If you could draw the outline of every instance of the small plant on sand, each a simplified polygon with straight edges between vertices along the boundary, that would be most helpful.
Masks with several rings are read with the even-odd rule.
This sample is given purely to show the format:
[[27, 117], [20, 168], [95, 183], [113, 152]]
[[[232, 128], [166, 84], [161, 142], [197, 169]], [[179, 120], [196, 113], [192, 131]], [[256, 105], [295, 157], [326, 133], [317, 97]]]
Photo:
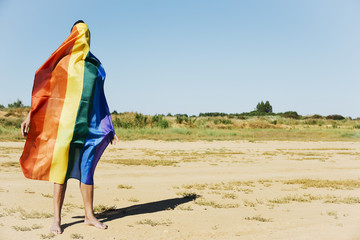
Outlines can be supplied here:
[[42, 239], [51, 239], [55, 237], [55, 234], [54, 233], [51, 233], [47, 234], [41, 234], [40, 237]]
[[310, 179], [293, 179], [295, 180], [290, 180], [282, 182], [285, 184], [298, 184], [302, 185], [302, 188], [306, 188], [305, 189], [310, 187], [315, 188], [319, 188], [340, 189], [344, 189], [351, 190], [356, 188], [360, 188], [360, 180], [349, 180], [351, 179], [345, 180], [330, 180]]
[[104, 162], [106, 162], [114, 164], [120, 164], [128, 166], [133, 166], [131, 165], [138, 166], [142, 165], [154, 167], [157, 166], [177, 166], [175, 165], [179, 162], [177, 161], [165, 160], [161, 160], [143, 159], [112, 159], [110, 160], [104, 160]]
[[223, 199], [237, 199], [237, 195], [233, 193], [224, 193], [222, 196]]
[[13, 229], [17, 231], [31, 231], [32, 229], [30, 227], [22, 226], [12, 226]]
[[26, 219], [34, 219], [45, 218], [49, 218], [53, 216], [53, 214], [51, 213], [41, 212], [33, 210], [29, 211], [29, 212], [22, 208], [23, 207], [18, 207], [16, 208], [7, 208], [3, 209], [7, 212], [8, 215], [12, 216], [17, 213], [20, 214], [20, 218], [25, 220]]
[[30, 227], [34, 230], [43, 228], [43, 226], [42, 225], [34, 224]]
[[93, 209], [94, 213], [98, 214], [103, 213], [109, 211], [115, 210], [117, 208], [114, 206], [108, 206], [100, 204], [95, 206], [94, 207]]
[[153, 226], [164, 225], [168, 226], [173, 223], [172, 222], [170, 219], [168, 219], [164, 221], [156, 221], [149, 219], [145, 219], [143, 220], [137, 221], [136, 224], [151, 225], [149, 226], [155, 227]]
[[82, 234], [74, 233], [69, 236], [73, 239], [81, 239], [85, 238], [81, 235]]
[[128, 201], [133, 202], [138, 202], [140, 201], [136, 198], [132, 197], [128, 199]]
[[52, 198], [54, 197], [50, 194], [47, 194], [41, 193], [42, 196], [48, 198]]
[[245, 220], [253, 220], [263, 222], [272, 222], [272, 219], [270, 218], [264, 218], [259, 215], [258, 216], [250, 217], [245, 217]]
[[337, 211], [329, 211], [328, 210], [327, 215], [332, 216], [335, 218], [333, 219], [338, 219], [338, 215]]
[[15, 168], [20, 168], [20, 165], [18, 161], [8, 161], [10, 162], [5, 162], [1, 163], [1, 164], [0, 166], [6, 168], [12, 167]]
[[350, 196], [342, 198], [341, 197], [333, 196], [328, 195], [324, 201], [324, 203], [329, 203], [342, 204], [340, 203], [347, 204], [356, 204], [360, 203], [360, 198], [358, 197], [352, 197]]
[[189, 205], [185, 206], [183, 205], [179, 205], [175, 207], [175, 210], [189, 211], [193, 211], [193, 208]]
[[214, 208], [238, 208], [239, 206], [239, 204], [232, 204], [226, 203], [228, 204], [218, 203], [214, 201], [207, 200], [203, 198], [199, 198], [199, 199], [194, 200], [194, 203], [201, 206], [210, 206]]
[[83, 209], [85, 208], [81, 205], [75, 205], [77, 204], [66, 202], [68, 203], [64, 203], [63, 208], [64, 211], [66, 212], [70, 212], [74, 209], [76, 208], [79, 209]]
[[321, 199], [321, 196], [316, 196], [309, 194], [299, 195], [295, 194], [297, 195], [289, 195], [282, 197], [273, 199], [268, 201], [269, 203], [280, 204], [284, 204], [292, 202], [310, 202], [313, 200], [317, 200]]
[[193, 199], [195, 199], [201, 196], [199, 195], [194, 192], [182, 191], [184, 192], [178, 192], [175, 194], [180, 195], [184, 198]]
[[130, 185], [126, 185], [120, 184], [117, 186], [117, 188], [122, 189], [131, 189], [134, 187]]
[[257, 203], [250, 201], [246, 199], [244, 200], [243, 201], [244, 206], [249, 207], [256, 207], [257, 205]]

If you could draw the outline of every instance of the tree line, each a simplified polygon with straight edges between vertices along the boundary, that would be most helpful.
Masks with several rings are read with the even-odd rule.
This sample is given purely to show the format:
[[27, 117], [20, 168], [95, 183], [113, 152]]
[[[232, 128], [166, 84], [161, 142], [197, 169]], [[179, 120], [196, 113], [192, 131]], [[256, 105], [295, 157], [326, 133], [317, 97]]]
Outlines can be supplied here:
[[[259, 116], [279, 116], [287, 118], [297, 119], [301, 119], [304, 117], [300, 115], [295, 111], [290, 111], [275, 113], [273, 112], [273, 108], [269, 101], [260, 101], [256, 106], [254, 111], [239, 113], [210, 112], [200, 113], [197, 117], [197, 115], [177, 114], [171, 115], [173, 114], [168, 113], [167, 116], [172, 116], [176, 117], [178, 123], [186, 122], [190, 121], [191, 123], [191, 118], [204, 117], [224, 117], [242, 119], [246, 119], [246, 117]], [[316, 119], [327, 118], [325, 119], [342, 120], [346, 118], [341, 115], [337, 114], [325, 116], [323, 116], [316, 114], [310, 117]], [[10, 108], [19, 108], [30, 107], [24, 105], [21, 100], [18, 99], [12, 103], [9, 103], [7, 107]], [[153, 120], [158, 123], [162, 123], [163, 121], [162, 117], [166, 116], [163, 114], [156, 114]], [[5, 106], [0, 103], [0, 109], [5, 108]], [[113, 111], [112, 114], [118, 114], [118, 111]], [[141, 121], [145, 121], [142, 118]]]

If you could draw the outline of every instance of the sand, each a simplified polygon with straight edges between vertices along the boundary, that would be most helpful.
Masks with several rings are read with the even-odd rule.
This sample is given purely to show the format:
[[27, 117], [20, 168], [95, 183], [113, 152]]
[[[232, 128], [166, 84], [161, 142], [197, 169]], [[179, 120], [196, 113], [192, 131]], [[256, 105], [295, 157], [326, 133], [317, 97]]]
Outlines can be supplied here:
[[[360, 144], [355, 142], [292, 142], [277, 141], [255, 142], [241, 141], [183, 142], [143, 141], [122, 141], [114, 145], [109, 146], [99, 163], [95, 173], [95, 193], [94, 206], [113, 209], [98, 217], [110, 227], [106, 230], [100, 230], [83, 224], [84, 215], [78, 181], [73, 179], [69, 180], [65, 200], [62, 223], [65, 231], [53, 239], [204, 239], [360, 239]], [[52, 218], [52, 183], [25, 179], [17, 163], [22, 151], [23, 142], [0, 142], [0, 239], [47, 239]], [[305, 183], [311, 180], [330, 180], [321, 186], [310, 187], [300, 184], [289, 184], [288, 180], [298, 180], [303, 178]], [[195, 199], [182, 197], [190, 194], [200, 195]]]

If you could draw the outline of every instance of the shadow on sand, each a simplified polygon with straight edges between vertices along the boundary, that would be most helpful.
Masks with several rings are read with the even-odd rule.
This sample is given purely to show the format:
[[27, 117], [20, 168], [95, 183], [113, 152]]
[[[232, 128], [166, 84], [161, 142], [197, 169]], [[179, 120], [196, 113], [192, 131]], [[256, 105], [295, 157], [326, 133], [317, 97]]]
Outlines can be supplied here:
[[[200, 196], [196, 195], [192, 195], [182, 198], [176, 198], [147, 203], [135, 205], [123, 208], [115, 209], [108, 210], [101, 213], [95, 215], [102, 223], [106, 222], [121, 218], [127, 216], [143, 214], [152, 213], [166, 210], [173, 209], [179, 205], [189, 202]], [[62, 229], [64, 229], [75, 224], [83, 223], [84, 216], [75, 216], [72, 218], [78, 219], [82, 219], [73, 222], [67, 223], [62, 225]]]

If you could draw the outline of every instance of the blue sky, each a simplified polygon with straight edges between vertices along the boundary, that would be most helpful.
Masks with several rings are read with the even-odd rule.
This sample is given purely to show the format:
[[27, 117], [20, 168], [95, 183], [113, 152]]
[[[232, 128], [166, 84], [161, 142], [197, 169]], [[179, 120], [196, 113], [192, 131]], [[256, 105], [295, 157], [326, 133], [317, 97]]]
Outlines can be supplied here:
[[281, 0], [217, 0], [185, 0], [69, 1], [20, 1], [0, 0], [0, 69], [1, 73], [0, 104], [6, 105], [19, 98], [26, 104], [30, 104], [32, 85], [35, 72], [68, 35], [72, 24], [82, 18], [89, 26], [91, 33], [91, 52], [102, 61], [107, 74], [105, 90], [110, 109], [120, 112], [135, 111], [147, 114], [166, 113], [177, 113], [198, 114], [202, 112], [216, 112], [239, 113], [253, 110], [260, 100], [269, 100], [275, 112], [296, 111], [300, 114], [340, 114], [353, 117], [360, 117], [360, 83], [360, 1], [306, 0], [297, 1]]

